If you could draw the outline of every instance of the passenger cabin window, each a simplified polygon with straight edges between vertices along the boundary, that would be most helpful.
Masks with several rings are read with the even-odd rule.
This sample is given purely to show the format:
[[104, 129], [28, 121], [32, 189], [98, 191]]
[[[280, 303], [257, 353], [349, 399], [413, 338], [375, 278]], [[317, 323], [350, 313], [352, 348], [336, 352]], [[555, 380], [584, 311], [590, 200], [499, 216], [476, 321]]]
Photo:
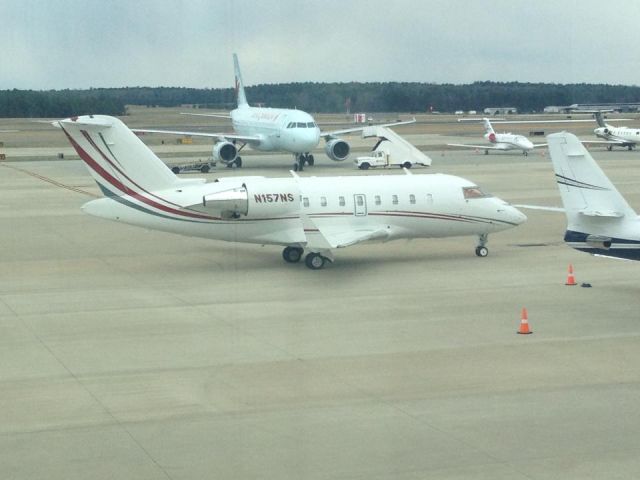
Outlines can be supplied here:
[[321, 198], [321, 202], [320, 202], [323, 207], [327, 206], [327, 198], [323, 196]]
[[481, 190], [479, 186], [473, 186], [469, 187], [463, 187], [463, 195], [465, 199], [473, 199], [490, 197], [491, 195], [487, 194]]
[[381, 205], [381, 196], [379, 195], [375, 195], [374, 199], [375, 203], [375, 205]]
[[339, 196], [339, 204], [340, 206], [344, 206], [346, 205], [345, 198], [344, 196]]
[[398, 195], [392, 195], [392, 203], [395, 205], [399, 204], [398, 203]]
[[416, 202], [416, 198], [414, 194], [410, 194], [409, 196], [410, 202], [411, 204], [415, 204]]
[[309, 198], [307, 197], [303, 197], [303, 206], [305, 207], [309, 207]]

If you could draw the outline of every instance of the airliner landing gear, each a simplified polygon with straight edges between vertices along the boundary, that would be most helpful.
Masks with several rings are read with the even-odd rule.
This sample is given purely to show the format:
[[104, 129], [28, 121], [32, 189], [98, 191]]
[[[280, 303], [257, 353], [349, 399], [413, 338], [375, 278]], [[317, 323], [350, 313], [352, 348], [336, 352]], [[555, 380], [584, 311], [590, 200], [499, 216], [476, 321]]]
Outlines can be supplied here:
[[305, 257], [305, 263], [307, 267], [313, 270], [318, 270], [323, 268], [325, 264], [329, 259], [323, 256], [320, 253], [312, 252]]
[[485, 257], [487, 256], [489, 252], [485, 245], [486, 245], [488, 239], [488, 235], [486, 234], [480, 234], [478, 238], [479, 238], [478, 245], [475, 250], [475, 254], [479, 257]]
[[288, 246], [283, 249], [282, 255], [284, 260], [289, 263], [295, 263], [299, 262], [302, 257], [303, 249], [299, 247]]
[[226, 166], [228, 168], [241, 168], [242, 166], [242, 158], [238, 156], [232, 161], [227, 163]]
[[526, 156], [528, 156], [528, 152], [527, 151], [523, 151], [523, 155]]
[[487, 149], [485, 149], [484, 152], [485, 155], [488, 155], [489, 154], [489, 150]]
[[606, 147], [608, 151], [612, 151], [613, 146], [611, 145], [609, 145]]
[[304, 153], [295, 154], [295, 162], [293, 166], [293, 171], [303, 171], [305, 163], [310, 166], [314, 166], [314, 158], [312, 154]]
[[633, 146], [632, 145], [628, 145], [627, 147], [629, 151], [632, 151], [633, 150]]

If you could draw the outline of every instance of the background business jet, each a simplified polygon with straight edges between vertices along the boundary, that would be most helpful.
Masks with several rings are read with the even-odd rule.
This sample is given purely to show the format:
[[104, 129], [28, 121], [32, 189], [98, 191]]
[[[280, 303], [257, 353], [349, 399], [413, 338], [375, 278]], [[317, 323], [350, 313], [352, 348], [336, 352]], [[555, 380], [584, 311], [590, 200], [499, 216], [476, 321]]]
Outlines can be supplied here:
[[483, 118], [483, 122], [485, 130], [484, 139], [488, 141], [490, 145], [448, 144], [449, 146], [453, 146], [467, 148], [474, 148], [483, 149], [487, 155], [490, 150], [497, 150], [504, 151], [519, 150], [526, 156], [532, 149], [546, 146], [546, 144], [533, 144], [529, 139], [522, 135], [507, 133], [496, 133], [493, 128], [489, 118]]

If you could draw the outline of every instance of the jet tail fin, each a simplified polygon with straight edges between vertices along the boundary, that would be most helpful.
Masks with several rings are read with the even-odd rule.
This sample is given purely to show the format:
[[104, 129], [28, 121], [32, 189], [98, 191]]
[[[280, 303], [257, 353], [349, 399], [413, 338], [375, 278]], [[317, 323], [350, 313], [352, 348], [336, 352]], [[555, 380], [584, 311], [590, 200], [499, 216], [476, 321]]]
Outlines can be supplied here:
[[150, 192], [174, 187], [182, 183], [161, 160], [121, 121], [114, 117], [98, 115], [67, 118], [58, 122], [74, 148], [103, 192], [107, 196], [120, 196], [127, 195], [138, 197]]
[[594, 114], [596, 121], [599, 127], [604, 128], [608, 127], [604, 121], [603, 111], [595, 111]]
[[248, 105], [245, 93], [238, 59], [237, 54], [233, 54], [235, 77], [235, 87], [238, 107]]
[[590, 233], [598, 233], [601, 225], [606, 222], [619, 221], [626, 219], [634, 219], [638, 216], [600, 168], [578, 138], [575, 135], [565, 132], [548, 135], [548, 144], [557, 182], [568, 220], [568, 230], [572, 230]]
[[487, 118], [483, 118], [483, 122], [486, 134], [495, 134], [495, 132], [489, 119]]

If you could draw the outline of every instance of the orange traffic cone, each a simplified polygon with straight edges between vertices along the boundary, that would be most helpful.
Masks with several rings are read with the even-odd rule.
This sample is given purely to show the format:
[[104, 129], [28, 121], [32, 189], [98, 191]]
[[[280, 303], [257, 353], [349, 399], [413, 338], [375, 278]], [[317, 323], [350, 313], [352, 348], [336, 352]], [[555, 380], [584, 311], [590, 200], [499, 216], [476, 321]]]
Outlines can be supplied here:
[[519, 334], [531, 334], [534, 333], [530, 330], [528, 320], [528, 314], [527, 310], [524, 306], [522, 309], [520, 325], [519, 330], [516, 332]]
[[564, 285], [573, 286], [577, 285], [574, 274], [572, 264], [569, 264], [568, 269], [568, 274], [566, 284]]

